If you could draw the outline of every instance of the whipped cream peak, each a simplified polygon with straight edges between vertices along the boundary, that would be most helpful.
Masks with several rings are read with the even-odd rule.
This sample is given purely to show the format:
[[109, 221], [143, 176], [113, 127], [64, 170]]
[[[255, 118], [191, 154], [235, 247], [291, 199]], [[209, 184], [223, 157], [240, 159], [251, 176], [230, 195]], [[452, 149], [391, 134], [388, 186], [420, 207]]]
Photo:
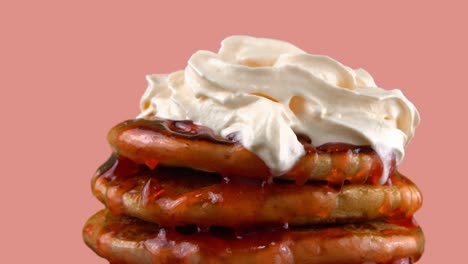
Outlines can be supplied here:
[[296, 134], [307, 135], [315, 146], [333, 142], [339, 142], [357, 145], [370, 145], [380, 156], [384, 164], [384, 172], [381, 182], [386, 182], [393, 155], [399, 164], [403, 158], [405, 146], [413, 136], [415, 128], [419, 123], [419, 115], [413, 104], [398, 90], [385, 90], [377, 87], [371, 75], [363, 69], [354, 70], [327, 56], [309, 54], [289, 43], [277, 40], [244, 36], [232, 36], [224, 40], [218, 53], [207, 51], [198, 51], [192, 55], [185, 70], [165, 75], [148, 75], [149, 86], [141, 100], [141, 114], [137, 117], [150, 119], [155, 117], [177, 120], [191, 120], [198, 124], [209, 127], [222, 137], [236, 133], [238, 140], [245, 148], [259, 156], [271, 170], [274, 175], [280, 175], [290, 170], [305, 153], [302, 145], [298, 140]]

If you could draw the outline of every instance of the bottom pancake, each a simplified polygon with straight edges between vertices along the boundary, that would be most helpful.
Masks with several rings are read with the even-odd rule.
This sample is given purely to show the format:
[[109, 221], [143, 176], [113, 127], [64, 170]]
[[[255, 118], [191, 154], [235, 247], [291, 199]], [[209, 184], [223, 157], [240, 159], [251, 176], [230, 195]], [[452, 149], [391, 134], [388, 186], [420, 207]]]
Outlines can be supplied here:
[[401, 225], [379, 222], [370, 222], [362, 224], [353, 224], [313, 227], [306, 227], [286, 229], [282, 228], [273, 228], [255, 231], [231, 232], [221, 229], [212, 228], [209, 232], [200, 232], [182, 233], [172, 229], [160, 228], [155, 224], [122, 215], [117, 216], [104, 209], [91, 217], [86, 224], [83, 230], [83, 236], [86, 244], [98, 254], [115, 264], [196, 263], [317, 263], [325, 264], [330, 263], [339, 264], [378, 263], [412, 263], [419, 259], [423, 251], [424, 245], [424, 237], [420, 228], [413, 226], [406, 227]]

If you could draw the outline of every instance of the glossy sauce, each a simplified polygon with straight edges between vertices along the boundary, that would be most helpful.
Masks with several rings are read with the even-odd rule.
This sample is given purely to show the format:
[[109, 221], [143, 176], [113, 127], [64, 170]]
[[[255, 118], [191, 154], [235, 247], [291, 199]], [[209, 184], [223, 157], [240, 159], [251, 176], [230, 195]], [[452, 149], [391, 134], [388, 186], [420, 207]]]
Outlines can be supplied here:
[[[111, 182], [117, 182], [116, 180], [119, 179], [130, 177], [134, 174], [141, 171], [141, 167], [134, 162], [124, 157], [116, 155], [115, 153], [98, 169], [97, 174], [104, 179]], [[106, 197], [106, 201], [111, 212], [115, 214], [121, 214], [124, 210], [122, 198], [124, 193], [125, 193], [134, 187], [135, 183], [131, 181], [119, 181], [118, 180], [118, 184], [111, 185], [107, 188]]]
[[141, 171], [140, 166], [133, 161], [125, 157], [119, 155], [114, 152], [109, 159], [101, 166], [99, 168], [97, 171], [98, 174], [110, 181], [112, 181], [120, 177], [128, 177], [136, 173]]
[[[328, 183], [317, 183], [326, 191], [328, 187], [332, 195], [333, 189], [349, 182], [374, 185], [382, 175], [383, 168], [382, 163], [376, 153], [369, 146], [357, 146], [340, 143], [329, 143], [315, 148], [310, 140], [299, 135], [300, 140], [304, 147], [306, 154], [288, 174], [293, 176], [297, 185], [301, 186], [307, 183], [309, 174], [314, 168], [314, 163], [318, 154], [329, 154], [332, 162], [332, 171], [326, 178]], [[260, 251], [268, 247], [280, 247], [280, 241], [294, 241], [300, 239], [301, 232], [290, 233], [288, 228], [274, 227], [270, 226], [259, 230], [255, 223], [255, 216], [250, 227], [230, 229], [223, 228], [217, 229], [209, 223], [199, 227], [197, 232], [191, 235], [181, 234], [175, 231], [175, 226], [168, 222], [159, 224], [169, 227], [163, 234], [144, 242], [148, 249], [155, 243], [166, 244], [172, 241], [185, 241], [196, 246], [183, 249], [186, 251], [195, 250], [199, 247], [211, 251], [215, 254], [229, 254], [229, 251], [238, 250]], [[110, 211], [114, 214], [121, 214], [123, 210], [122, 194], [132, 189], [137, 183], [130, 180], [122, 181], [135, 174], [150, 170], [154, 170], [160, 162], [154, 158], [146, 156], [139, 157], [139, 161], [131, 160], [114, 152], [108, 161], [98, 169], [97, 184], [108, 184], [106, 199]], [[271, 189], [277, 189], [279, 193], [293, 188], [282, 188], [280, 184], [273, 182], [270, 174], [262, 180], [239, 177], [233, 177], [227, 173], [222, 173], [226, 180], [222, 181], [223, 177], [218, 175], [219, 181], [214, 188], [205, 189], [191, 193], [195, 198], [204, 197], [208, 203], [216, 203], [221, 202], [227, 205], [232, 201], [243, 199], [247, 201], [260, 201], [266, 185]], [[131, 120], [121, 124], [120, 130], [137, 129], [143, 132], [149, 130], [170, 137], [207, 141], [217, 144], [230, 145], [236, 145], [236, 134], [226, 139], [215, 135], [209, 128], [198, 126], [189, 121], [180, 121], [158, 120], [153, 121], [139, 120]], [[400, 210], [395, 210], [390, 197], [386, 199], [379, 212], [391, 217], [398, 216], [392, 220], [386, 220], [387, 222], [410, 228], [414, 230], [419, 229], [412, 217], [417, 208], [409, 202], [399, 206]], [[161, 198], [168, 198], [167, 206], [171, 206], [170, 201], [175, 202], [179, 194], [168, 188], [150, 176], [141, 191], [142, 204], [146, 205], [154, 202]], [[297, 211], [297, 215], [316, 213], [325, 218], [333, 211], [333, 206], [325, 203], [322, 207], [308, 208], [304, 206], [304, 211]], [[395, 172], [395, 163], [393, 163], [391, 176], [386, 184], [399, 186], [404, 189], [406, 181]], [[360, 162], [353, 175], [348, 175], [349, 167], [355, 154], [366, 153], [368, 159]], [[323, 232], [323, 239], [344, 235], [348, 232], [339, 226]], [[106, 246], [106, 236], [102, 236], [98, 243], [98, 251], [110, 251]], [[411, 190], [402, 194], [408, 196], [409, 201], [420, 201], [421, 197]], [[411, 263], [409, 258], [404, 258], [384, 263], [385, 264], [396, 264]], [[122, 229], [121, 225], [117, 224], [107, 228], [106, 232], [110, 233]], [[254, 214], [256, 208], [248, 207], [238, 213], [247, 214]], [[289, 259], [287, 247], [278, 250], [284, 254], [280, 258]], [[399, 231], [391, 230], [384, 235], [396, 235]], [[198, 184], [189, 180], [185, 184]]]
[[[379, 211], [384, 214], [397, 219], [396, 221], [400, 221], [403, 219], [411, 219], [415, 212], [419, 209], [419, 205], [422, 204], [422, 198], [421, 193], [413, 188], [408, 187], [412, 183], [409, 179], [401, 177], [401, 176], [397, 171], [393, 176], [389, 178], [388, 185], [393, 185], [398, 187], [402, 196], [401, 203], [395, 206], [389, 196], [388, 192], [383, 203], [384, 204], [380, 207]], [[406, 226], [411, 226], [411, 224], [406, 221], [401, 222]], [[396, 210], [392, 207], [397, 207], [398, 209]]]
[[[270, 182], [248, 177], [235, 177], [225, 178], [218, 174], [204, 172], [181, 168], [158, 167], [155, 171], [143, 165], [133, 164], [129, 160], [112, 155], [108, 162], [103, 165], [97, 174], [94, 190], [104, 190], [105, 202], [111, 211], [116, 214], [125, 213], [124, 195], [129, 192], [142, 198], [134, 205], [145, 209], [147, 217], [155, 217], [154, 221], [166, 227], [171, 226], [197, 223], [201, 228], [216, 225], [243, 227], [251, 225], [258, 225], [259, 218], [266, 222], [270, 219], [276, 219], [270, 221], [277, 223], [280, 218], [283, 223], [293, 222], [300, 216], [314, 219], [318, 222], [327, 222], [327, 218], [334, 212], [341, 190], [322, 182], [308, 183], [302, 186], [298, 186], [289, 181], [275, 179]], [[396, 195], [389, 191], [385, 191], [385, 198], [379, 209], [378, 219], [391, 217], [400, 220], [406, 217], [411, 217], [421, 204], [420, 195], [407, 180], [396, 173], [390, 177], [388, 184], [393, 184], [404, 197], [404, 201], [396, 200]], [[194, 213], [194, 210], [211, 210], [225, 216], [232, 216], [225, 219], [203, 214], [203, 216]], [[276, 211], [281, 212], [281, 216], [274, 216]], [[122, 174], [123, 170], [130, 174]], [[101, 196], [99, 191], [96, 196]], [[238, 212], [243, 212], [239, 217]]]
[[[396, 264], [411, 263], [412, 259], [418, 260], [423, 249], [423, 236], [419, 228], [411, 229], [380, 224], [368, 223], [355, 225], [308, 227], [287, 230], [277, 227], [267, 227], [235, 232], [231, 229], [221, 228], [212, 228], [206, 232], [187, 234], [182, 234], [172, 229], [160, 228], [156, 225], [134, 219], [118, 220], [107, 223], [102, 228], [97, 236], [97, 250], [99, 254], [108, 258], [116, 263], [117, 259], [112, 259], [113, 254], [110, 246], [112, 239], [120, 239], [130, 241], [138, 241], [157, 264], [162, 259], [173, 261], [188, 261], [192, 255], [201, 256], [202, 263], [211, 260], [220, 260], [224, 258], [239, 262], [244, 256], [253, 256], [262, 263], [271, 261], [279, 256], [283, 259], [283, 263], [292, 263], [284, 260], [301, 260], [308, 259], [308, 256], [318, 256], [322, 259], [328, 259], [329, 250], [333, 250], [333, 247], [347, 247], [362, 248], [379, 255], [366, 241], [370, 238], [380, 238], [375, 241], [385, 252], [387, 247], [402, 247], [397, 237], [411, 237], [416, 244], [410, 243], [408, 251], [402, 250], [396, 251], [400, 256], [383, 264]], [[355, 253], [342, 251], [344, 255], [356, 257]], [[388, 253], [383, 253], [380, 257], [388, 260]], [[301, 252], [300, 248], [307, 249], [309, 253]], [[96, 226], [91, 226], [85, 230], [94, 230]], [[366, 261], [366, 264], [375, 262]], [[337, 259], [331, 255], [331, 259]]]

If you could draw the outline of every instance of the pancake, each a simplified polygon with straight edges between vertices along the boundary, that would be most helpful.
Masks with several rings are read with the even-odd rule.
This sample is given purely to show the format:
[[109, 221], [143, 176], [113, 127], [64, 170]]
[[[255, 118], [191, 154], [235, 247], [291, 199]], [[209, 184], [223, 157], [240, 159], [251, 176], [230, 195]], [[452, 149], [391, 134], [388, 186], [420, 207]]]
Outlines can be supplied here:
[[[115, 152], [138, 163], [151, 165], [158, 164], [174, 167], [186, 167], [204, 171], [216, 172], [226, 176], [232, 175], [267, 179], [273, 175], [262, 160], [235, 141], [235, 135], [229, 138], [233, 140], [218, 137], [208, 128], [196, 125], [189, 121], [151, 120], [136, 119], [122, 122], [111, 129], [108, 135], [108, 140]], [[368, 146], [357, 146], [345, 144], [328, 144], [315, 147], [306, 139], [299, 135], [307, 154], [298, 161], [291, 170], [280, 177], [303, 183], [309, 180], [316, 181], [326, 181], [339, 185], [346, 181], [353, 183], [362, 183], [371, 179], [376, 182], [381, 176], [383, 169], [382, 162], [376, 153]]]
[[118, 161], [114, 155], [93, 179], [92, 186], [95, 196], [116, 214], [122, 213], [166, 226], [194, 224], [201, 226], [210, 226], [215, 225], [233, 227], [273, 224], [307, 225], [312, 224], [358, 222], [390, 218], [396, 219], [412, 217], [413, 213], [421, 206], [422, 198], [418, 188], [408, 179], [397, 174], [391, 177], [391, 185], [347, 184], [337, 189], [322, 183], [305, 184], [300, 186], [286, 181], [269, 183], [243, 177], [224, 179], [218, 175], [188, 169], [160, 167], [150, 170], [141, 166], [131, 175], [117, 176], [115, 171]]
[[107, 210], [103, 210], [91, 217], [86, 224], [83, 230], [83, 236], [86, 244], [102, 257], [107, 259], [114, 264], [196, 263], [274, 263], [339, 264], [376, 263], [412, 263], [420, 258], [425, 244], [422, 230], [416, 226], [407, 227], [400, 225], [381, 222], [370, 222], [363, 224], [352, 224], [337, 226], [307, 227], [286, 229], [267, 229], [250, 232], [237, 233], [226, 230], [212, 230], [208, 232], [180, 233], [173, 229], [160, 228], [155, 224], [122, 215], [118, 216], [114, 215]]
[[378, 87], [365, 69], [354, 70], [326, 56], [310, 54], [287, 42], [244, 36], [233, 36], [224, 40], [218, 53], [198, 51], [190, 58], [185, 71], [147, 76], [149, 85], [140, 102], [141, 111], [137, 118], [122, 122], [109, 131], [107, 139], [112, 149], [112, 155], [92, 178], [91, 186], [94, 195], [107, 208], [88, 219], [83, 230], [83, 238], [88, 246], [112, 264], [213, 263], [397, 264], [410, 264], [418, 261], [424, 249], [424, 235], [412, 216], [422, 206], [422, 196], [416, 185], [399, 173], [396, 166], [404, 159], [405, 148], [413, 136], [420, 119], [416, 107], [398, 90], [387, 91]]

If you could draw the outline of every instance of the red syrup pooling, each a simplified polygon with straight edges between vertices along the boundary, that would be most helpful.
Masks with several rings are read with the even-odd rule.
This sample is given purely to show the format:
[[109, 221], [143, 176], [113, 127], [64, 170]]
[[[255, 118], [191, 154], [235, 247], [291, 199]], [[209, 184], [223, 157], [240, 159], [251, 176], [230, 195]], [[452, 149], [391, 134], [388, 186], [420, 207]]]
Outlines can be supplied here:
[[[231, 177], [227, 182], [218, 174], [200, 172], [188, 169], [161, 167], [152, 172], [141, 165], [141, 177], [115, 176], [109, 177], [116, 166], [109, 166], [112, 170], [102, 172], [103, 176], [98, 176], [95, 186], [102, 185], [107, 187], [96, 187], [94, 189], [105, 190], [104, 196], [110, 210], [116, 214], [124, 212], [123, 195], [130, 191], [132, 195], [141, 194], [141, 205], [150, 208], [156, 203], [160, 206], [166, 207], [164, 216], [158, 219], [158, 223], [166, 227], [174, 224], [174, 220], [169, 216], [175, 216], [180, 214], [179, 210], [184, 210], [186, 205], [202, 203], [204, 209], [218, 203], [228, 215], [237, 215], [230, 208], [231, 204], [237, 208], [241, 206], [243, 213], [243, 220], [229, 219], [220, 219], [214, 224], [210, 217], [202, 221], [196, 220], [199, 226], [223, 225], [236, 226], [258, 225], [255, 215], [259, 212], [259, 207], [266, 197], [276, 196], [280, 193], [293, 198], [297, 191], [297, 186], [289, 182], [269, 184], [259, 179], [244, 177]], [[316, 204], [317, 206], [309, 207], [305, 206], [294, 212], [289, 212], [281, 217], [286, 223], [298, 215], [319, 215], [324, 218], [328, 217], [334, 208], [334, 200], [338, 193], [325, 184], [321, 183], [322, 192], [301, 201], [310, 204]], [[176, 224], [191, 224], [194, 220], [186, 219], [178, 219]], [[171, 206], [171, 203], [177, 203], [179, 206]]]
[[[226, 146], [224, 155], [228, 157], [236, 153], [236, 157], [241, 159], [245, 162], [239, 166], [232, 166], [228, 169], [222, 165], [222, 158], [217, 159], [220, 164], [213, 166], [199, 161], [200, 156], [184, 156], [187, 160], [187, 164], [196, 163], [192, 166], [200, 167], [207, 166], [206, 170], [213, 170], [225, 176], [249, 176], [267, 179], [274, 176], [257, 156], [248, 157], [247, 153], [239, 152], [240, 146], [237, 135], [231, 135], [227, 138], [219, 137], [209, 128], [195, 124], [191, 121], [178, 121], [158, 119], [154, 120], [135, 119], [126, 121], [116, 126], [111, 133], [114, 138], [128, 130], [134, 130], [133, 134], [141, 134], [150, 138], [158, 135], [172, 138], [177, 138], [212, 142], [215, 149], [217, 143]], [[347, 182], [354, 183], [368, 183], [377, 184], [383, 173], [383, 164], [380, 158], [370, 146], [358, 146], [341, 143], [329, 143], [317, 147], [313, 146], [309, 138], [298, 134], [298, 138], [303, 145], [306, 153], [285, 176], [295, 179], [297, 184], [301, 185], [308, 181], [314, 169], [318, 154], [328, 154], [332, 162], [331, 172], [322, 178], [332, 186], [339, 187]], [[151, 167], [157, 166], [157, 160], [149, 160], [151, 155], [145, 155], [139, 152], [131, 152], [132, 158], [139, 163], [144, 163]], [[359, 164], [352, 174], [346, 173], [352, 166], [356, 166], [352, 159]], [[395, 159], [393, 158], [393, 165], [389, 174], [390, 176], [395, 169]], [[160, 154], [167, 158], [171, 155]], [[171, 160], [162, 160], [163, 163]]]
[[99, 168], [97, 172], [98, 176], [96, 184], [99, 184], [100, 178], [104, 179], [109, 182], [106, 192], [106, 200], [110, 211], [115, 214], [119, 214], [123, 213], [124, 209], [123, 202], [123, 194], [134, 187], [136, 183], [129, 181], [118, 181], [118, 179], [127, 178], [141, 171], [141, 166], [129, 159], [119, 155], [114, 152], [109, 159]]
[[[358, 170], [356, 174], [352, 176], [354, 178], [353, 182], [369, 183], [367, 184], [377, 185], [383, 173], [383, 164], [380, 158], [374, 150], [369, 146], [360, 146], [344, 143], [326, 143], [316, 148], [317, 153], [329, 153], [336, 156], [333, 160], [333, 169], [331, 178], [340, 178], [345, 172], [350, 163], [350, 161], [355, 154], [366, 154], [374, 158], [370, 169], [370, 173], [366, 173]], [[389, 172], [389, 175], [393, 175], [395, 170], [395, 158], [392, 158], [392, 165]], [[361, 180], [356, 181], [356, 177]], [[350, 179], [348, 177], [345, 181]]]
[[[375, 158], [377, 154], [369, 146], [357, 146], [340, 143], [331, 143], [316, 147], [313, 146], [309, 139], [298, 137], [303, 144], [307, 154], [290, 173], [294, 175], [298, 185], [304, 184], [309, 179], [300, 175], [306, 175], [299, 173], [309, 171], [314, 164], [315, 155], [319, 153], [325, 153], [336, 156], [332, 159], [335, 170], [330, 178], [334, 184], [333, 179], [342, 179], [346, 167], [352, 154], [366, 153]], [[158, 120], [154, 121], [138, 120], [133, 120], [123, 123], [126, 129], [136, 128], [146, 130], [150, 129], [167, 136], [209, 141], [221, 144], [237, 144], [234, 136], [229, 139], [225, 139], [215, 135], [211, 129], [196, 125], [189, 121], [180, 121]], [[98, 169], [98, 173], [103, 178], [111, 183], [120, 178], [125, 178], [145, 170], [145, 167], [129, 159], [114, 153], [108, 161]], [[259, 231], [247, 229], [233, 229], [232, 240], [239, 240], [239, 247], [245, 247], [246, 243], [250, 243], [251, 248], [260, 248], [274, 241], [276, 236], [289, 236], [288, 230], [280, 227], [271, 227], [272, 232], [261, 231], [261, 237]], [[230, 197], [222, 197], [227, 200], [244, 198], [245, 191], [256, 188], [257, 194], [261, 192], [264, 185], [258, 184], [258, 179], [245, 179], [233, 177], [223, 182], [222, 186], [238, 185], [240, 192]], [[148, 203], [160, 196], [171, 195], [156, 182], [149, 179], [144, 187], [142, 199]], [[356, 177], [360, 178], [363, 183], [376, 184], [382, 173], [383, 169], [382, 161], [377, 157], [378, 162], [370, 162], [371, 172], [359, 174], [359, 168]], [[210, 228], [204, 228], [204, 232], [196, 232], [194, 236], [205, 236], [203, 240], [207, 247], [223, 249], [223, 244], [218, 240], [213, 240], [208, 233], [214, 229]], [[394, 220], [387, 220], [387, 222], [416, 229], [417, 225], [414, 221], [410, 212], [406, 218]], [[395, 166], [394, 165], [387, 185], [395, 185], [404, 184], [404, 179], [394, 174]], [[121, 201], [108, 201], [111, 210], [115, 215], [122, 212]], [[145, 157], [145, 165], [153, 170], [158, 164], [158, 160]], [[177, 240], [178, 235], [185, 240], [185, 236], [177, 233], [174, 228], [170, 228], [170, 240]], [[407, 263], [408, 258], [387, 262], [392, 264]], [[133, 187], [130, 180], [121, 192], [125, 192]], [[415, 208], [406, 208], [413, 212]], [[112, 183], [108, 192], [112, 190]], [[109, 199], [113, 195], [107, 195]]]
[[388, 185], [398, 187], [401, 197], [400, 203], [397, 210], [392, 209], [393, 205], [392, 199], [390, 197], [390, 193], [385, 193], [384, 202], [379, 209], [380, 212], [390, 217], [392, 220], [388, 221], [397, 221], [394, 223], [400, 223], [405, 226], [411, 227], [413, 222], [417, 226], [414, 219], [411, 220], [414, 214], [420, 207], [422, 203], [422, 197], [420, 192], [410, 180], [401, 176], [398, 172], [395, 172], [389, 179], [387, 182]]
[[[155, 225], [135, 219], [124, 224], [120, 223], [111, 223], [101, 230], [99, 242], [104, 245], [97, 245], [98, 251], [105, 256], [112, 256], [109, 246], [111, 242], [106, 239], [112, 239], [113, 235], [138, 233], [148, 237], [140, 242], [152, 257], [156, 259], [173, 258], [173, 251], [182, 245], [189, 246], [195, 251], [188, 253], [204, 252], [207, 259], [214, 259], [233, 252], [260, 253], [266, 249], [272, 249], [271, 254], [261, 256], [260, 260], [267, 261], [272, 260], [277, 254], [282, 252], [281, 247], [293, 248], [296, 244], [313, 243], [316, 249], [326, 248], [328, 243], [336, 239], [338, 243], [345, 241], [350, 244], [357, 243], [366, 243], [354, 240], [359, 230], [353, 231], [338, 225], [296, 228], [291, 230], [275, 227], [267, 227], [241, 231], [237, 233], [225, 228], [212, 228], [207, 232], [194, 232], [190, 234], [180, 232], [175, 229], [159, 228]], [[377, 233], [377, 237], [411, 236], [421, 245], [422, 236], [418, 231], [414, 233], [404, 229], [396, 228], [386, 228], [374, 227], [365, 223], [356, 225]], [[384, 262], [374, 262], [366, 261], [365, 263], [399, 264], [412, 263], [413, 258], [418, 259], [423, 249], [419, 248], [411, 257], [397, 257], [392, 260]], [[186, 256], [176, 256], [181, 259]], [[337, 246], [347, 246], [338, 244]], [[318, 254], [321, 252], [311, 253]]]
[[158, 181], [152, 178], [149, 178], [142, 190], [141, 193], [142, 200], [141, 201], [143, 205], [147, 205], [151, 203], [157, 199], [159, 197], [166, 191], [158, 182]]
[[[181, 241], [205, 248], [212, 252], [226, 252], [232, 250], [247, 250], [251, 252], [259, 252], [265, 248], [274, 246], [286, 238], [289, 244], [308, 237], [302, 234], [301, 230], [315, 229], [319, 231], [323, 241], [334, 237], [345, 236], [350, 234], [338, 224], [328, 224], [299, 227], [299, 226], [288, 227], [276, 225], [255, 225], [254, 218], [251, 225], [230, 228], [212, 225], [208, 222], [191, 229], [195, 231], [187, 231], [186, 227], [181, 228], [169, 222], [158, 223], [166, 229], [165, 240], [174, 242]], [[123, 201], [113, 191], [126, 192], [132, 188], [136, 183], [131, 176], [138, 172], [134, 171], [147, 172], [149, 169], [114, 154], [99, 170], [101, 177], [111, 183], [106, 195], [108, 206], [113, 214], [121, 214], [123, 210]], [[284, 191], [284, 185], [278, 183], [265, 187], [260, 180], [246, 177], [233, 177], [226, 181], [218, 175], [218, 187], [214, 189], [200, 190], [192, 193], [195, 195], [208, 196], [208, 192], [222, 194], [223, 202], [228, 203], [233, 200], [244, 199], [251, 201], [261, 198], [264, 188], [278, 188], [277, 192]], [[142, 204], [151, 203], [160, 197], [172, 197], [172, 191], [164, 189], [157, 179], [149, 177], [142, 191]], [[405, 227], [416, 231], [419, 227], [410, 214], [405, 218], [384, 220], [389, 223]], [[391, 178], [392, 184], [396, 186], [405, 185], [406, 179], [394, 173]], [[398, 235], [401, 231], [397, 229], [379, 230], [383, 236]], [[385, 262], [389, 264], [411, 263], [409, 258]], [[105, 252], [107, 235], [101, 238], [103, 244], [100, 248], [101, 252]], [[177, 168], [163, 168], [171, 172], [180, 173]], [[294, 187], [291, 183], [284, 183], [289, 186], [288, 191], [293, 191]], [[118, 224], [112, 227], [118, 232], [122, 227]], [[146, 243], [160, 242], [149, 239]], [[200, 172], [201, 177], [211, 177]], [[324, 211], [323, 217], [327, 217], [328, 211]], [[252, 208], [248, 208], [249, 203], [246, 203], [248, 213]], [[125, 185], [123, 189], [119, 190], [121, 184]], [[414, 210], [409, 207], [403, 210]], [[327, 186], [322, 184], [323, 188], [330, 188]], [[193, 182], [197, 177], [191, 177]], [[120, 175], [113, 175], [117, 171]], [[382, 205], [390, 208], [391, 205]], [[383, 210], [391, 210], [384, 207]], [[183, 184], [192, 184], [188, 182]]]
[[[316, 155], [325, 154], [329, 154], [332, 162], [332, 168], [330, 174], [325, 178], [331, 187], [339, 188], [347, 182], [364, 184], [364, 183], [376, 185], [382, 176], [383, 170], [383, 164], [380, 158], [374, 150], [369, 146], [359, 146], [343, 143], [327, 143], [316, 147], [312, 145], [310, 139], [304, 138], [304, 136], [298, 136], [299, 141], [303, 144], [306, 155], [298, 161], [293, 169], [288, 174], [293, 174], [297, 185], [303, 185], [309, 180], [308, 173], [313, 170]], [[353, 163], [352, 158], [360, 154], [365, 154], [370, 158], [366, 161], [361, 161], [359, 167], [353, 175], [347, 175], [348, 167]], [[395, 170], [395, 159], [392, 159], [392, 166], [389, 175], [393, 174]]]
[[[242, 220], [230, 219], [221, 219], [217, 222], [211, 218], [206, 218], [205, 220], [179, 219], [176, 224], [190, 224], [195, 221], [200, 227], [214, 225], [243, 226], [258, 225], [255, 216], [259, 211], [257, 210], [265, 198], [280, 194], [293, 198], [299, 187], [288, 181], [277, 179], [271, 184], [259, 179], [244, 177], [232, 177], [226, 180], [219, 174], [209, 173], [180, 168], [161, 167], [152, 173], [143, 165], [129, 165], [130, 161], [123, 158], [117, 158], [113, 155], [103, 168], [108, 167], [107, 171], [101, 170], [101, 176], [96, 180], [96, 184], [107, 185], [98, 189], [105, 190], [104, 197], [109, 208], [115, 215], [124, 212], [123, 195], [131, 190], [134, 196], [138, 192], [141, 196], [141, 205], [151, 207], [157, 200], [165, 205], [165, 216], [158, 219], [158, 223], [165, 227], [174, 225], [174, 219], [169, 217], [179, 215], [186, 205], [201, 203], [209, 209], [211, 204], [221, 203], [227, 215], [235, 215], [228, 208], [232, 205], [241, 206], [244, 216], [253, 216], [249, 218], [241, 216]], [[379, 210], [381, 215], [400, 221], [405, 218], [410, 218], [421, 205], [421, 196], [412, 184], [409, 184], [407, 179], [396, 173], [390, 177], [393, 185], [398, 187], [400, 193], [403, 198], [396, 201], [393, 192], [384, 191], [384, 200]], [[298, 215], [319, 215], [325, 219], [334, 211], [336, 197], [340, 192], [324, 182], [309, 183], [320, 188], [324, 191], [301, 200], [306, 204], [314, 204], [318, 206], [305, 206], [293, 212], [285, 213], [282, 217], [285, 224]], [[129, 175], [112, 175], [116, 171], [124, 171], [129, 168], [133, 168], [127, 171], [134, 174], [134, 167], [142, 173], [142, 177], [133, 177]], [[180, 206], [170, 206], [176, 203]], [[242, 203], [238, 201], [247, 201]]]
[[106, 179], [110, 181], [114, 180], [118, 177], [125, 177], [133, 175], [141, 170], [139, 165], [133, 161], [125, 157], [119, 155], [114, 152], [109, 159], [98, 169], [97, 173]]

